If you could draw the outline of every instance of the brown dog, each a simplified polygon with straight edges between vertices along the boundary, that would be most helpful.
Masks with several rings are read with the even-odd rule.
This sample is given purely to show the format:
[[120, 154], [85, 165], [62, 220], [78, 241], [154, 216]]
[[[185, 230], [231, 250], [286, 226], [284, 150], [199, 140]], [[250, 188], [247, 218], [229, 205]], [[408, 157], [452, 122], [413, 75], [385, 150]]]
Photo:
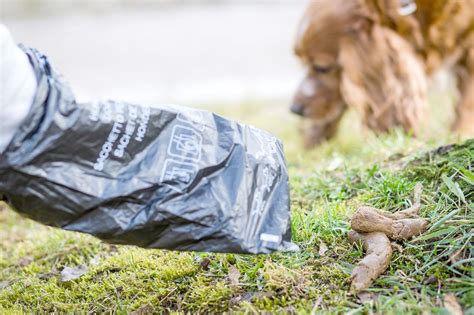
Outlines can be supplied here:
[[312, 146], [334, 135], [340, 120], [347, 107], [354, 108], [362, 118], [364, 124], [376, 132], [385, 132], [397, 126], [416, 134], [425, 116], [424, 112], [427, 101], [427, 77], [446, 63], [452, 65], [457, 78], [461, 97], [457, 109], [454, 128], [469, 134], [474, 134], [474, 0], [312, 0], [301, 23], [294, 51], [307, 68], [307, 74], [296, 94], [290, 111], [308, 118], [309, 124], [304, 133], [306, 146]]

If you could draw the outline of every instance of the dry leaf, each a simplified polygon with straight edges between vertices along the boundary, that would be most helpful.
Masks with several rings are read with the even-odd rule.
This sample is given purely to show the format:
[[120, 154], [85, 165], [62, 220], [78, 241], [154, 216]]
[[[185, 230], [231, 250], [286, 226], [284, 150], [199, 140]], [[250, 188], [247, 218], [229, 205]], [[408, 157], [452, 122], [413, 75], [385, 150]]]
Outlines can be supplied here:
[[204, 270], [208, 270], [209, 269], [210, 259], [206, 257], [205, 257], [200, 263], [201, 268]]
[[231, 285], [236, 287], [239, 283], [239, 279], [241, 275], [239, 271], [236, 267], [232, 266], [229, 267], [228, 276]]
[[444, 300], [444, 307], [453, 315], [463, 315], [464, 313], [461, 306], [457, 300], [456, 296], [452, 293], [449, 293], [445, 295]]
[[319, 254], [321, 256], [325, 256], [326, 252], [327, 252], [328, 248], [326, 244], [324, 242], [320, 241]]
[[29, 265], [33, 262], [33, 258], [29, 256], [27, 256], [22, 258], [17, 262], [18, 266], [23, 267], [25, 267]]
[[79, 278], [87, 272], [87, 268], [85, 265], [81, 265], [73, 268], [69, 267], [66, 267], [62, 270], [60, 274], [60, 278], [61, 282], [66, 282], [74, 280]]
[[425, 284], [434, 285], [439, 283], [439, 279], [435, 276], [433, 275], [429, 277], [425, 280]]

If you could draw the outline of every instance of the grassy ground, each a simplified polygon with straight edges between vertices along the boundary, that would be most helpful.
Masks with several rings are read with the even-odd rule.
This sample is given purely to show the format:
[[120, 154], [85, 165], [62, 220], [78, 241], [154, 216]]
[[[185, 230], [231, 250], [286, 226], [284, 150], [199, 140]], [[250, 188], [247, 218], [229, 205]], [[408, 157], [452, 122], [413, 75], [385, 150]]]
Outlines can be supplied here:
[[[239, 312], [276, 311], [280, 312], [379, 313], [447, 313], [442, 301], [446, 294], [453, 292], [467, 313], [474, 314], [474, 239], [474, 141], [465, 142], [445, 135], [442, 119], [432, 126], [430, 136], [415, 140], [400, 132], [378, 137], [354, 125], [354, 116], [350, 114], [343, 123], [342, 132], [331, 142], [309, 152], [302, 151], [297, 131], [298, 120], [287, 115], [285, 106], [248, 106], [210, 109], [272, 131], [284, 140], [291, 178], [292, 198], [292, 224], [295, 242], [303, 249], [297, 253], [280, 253], [264, 256], [182, 253], [104, 244], [89, 236], [46, 227], [22, 218], [9, 209], [0, 210], [0, 313], [32, 312], [107, 312], [145, 314], [153, 311], [210, 312], [234, 311]], [[369, 205], [393, 211], [410, 206], [415, 182], [423, 182], [422, 215], [430, 220], [430, 228], [424, 235], [403, 243], [403, 253], [395, 252], [389, 270], [374, 282], [370, 297], [362, 300], [348, 293], [350, 271], [363, 255], [362, 248], [349, 245], [346, 239], [349, 218], [359, 205]], [[87, 272], [78, 280], [62, 283], [59, 275], [62, 268], [80, 266], [87, 266]], [[431, 152], [435, 147], [452, 142], [464, 144]], [[319, 251], [326, 246], [328, 252]]]

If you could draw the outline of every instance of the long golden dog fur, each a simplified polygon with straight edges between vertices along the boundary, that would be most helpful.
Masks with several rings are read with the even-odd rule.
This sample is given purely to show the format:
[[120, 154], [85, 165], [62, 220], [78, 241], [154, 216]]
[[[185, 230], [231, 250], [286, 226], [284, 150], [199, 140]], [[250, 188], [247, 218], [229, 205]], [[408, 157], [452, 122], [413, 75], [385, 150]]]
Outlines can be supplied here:
[[304, 131], [305, 145], [312, 146], [335, 135], [341, 117], [348, 107], [355, 109], [366, 126], [377, 132], [385, 132], [397, 126], [416, 135], [420, 132], [426, 118], [427, 94], [427, 81], [437, 70], [446, 65], [450, 67], [456, 76], [460, 97], [456, 110], [456, 118], [452, 126], [455, 130], [470, 135], [474, 135], [474, 0], [312, 0], [301, 22], [295, 45], [295, 52], [307, 68], [307, 74], [296, 93], [291, 110], [307, 118], [308, 124]]

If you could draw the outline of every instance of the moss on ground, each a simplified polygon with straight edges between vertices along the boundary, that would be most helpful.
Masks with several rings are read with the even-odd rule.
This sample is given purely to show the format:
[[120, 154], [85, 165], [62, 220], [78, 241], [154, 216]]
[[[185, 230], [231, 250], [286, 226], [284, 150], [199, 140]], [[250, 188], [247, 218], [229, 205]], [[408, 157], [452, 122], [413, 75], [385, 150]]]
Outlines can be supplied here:
[[[27, 313], [62, 312], [100, 313], [104, 312], [141, 314], [172, 311], [198, 313], [233, 311], [239, 313], [256, 312], [309, 313], [313, 312], [342, 313], [446, 313], [442, 306], [443, 296], [453, 292], [468, 313], [474, 314], [473, 227], [474, 223], [474, 140], [465, 142], [447, 138], [415, 140], [400, 132], [378, 137], [365, 131], [344, 133], [345, 128], [334, 140], [313, 151], [303, 152], [296, 130], [297, 120], [287, 120], [285, 110], [250, 106], [221, 110], [228, 115], [272, 131], [284, 139], [287, 150], [292, 192], [292, 227], [295, 241], [303, 249], [299, 252], [255, 256], [173, 252], [104, 244], [93, 237], [46, 227], [22, 218], [9, 209], [0, 210], [0, 313]], [[403, 253], [395, 252], [390, 268], [372, 285], [370, 298], [361, 300], [348, 292], [350, 271], [364, 254], [361, 248], [349, 245], [346, 238], [350, 215], [362, 204], [394, 211], [411, 205], [413, 188], [416, 182], [423, 182], [422, 215], [430, 219], [430, 228], [425, 234], [412, 240], [400, 243], [404, 248]], [[87, 272], [79, 279], [64, 283], [59, 279], [62, 268], [87, 265]], [[439, 145], [455, 140], [462, 144], [432, 150]], [[319, 251], [326, 246], [328, 251]]]

